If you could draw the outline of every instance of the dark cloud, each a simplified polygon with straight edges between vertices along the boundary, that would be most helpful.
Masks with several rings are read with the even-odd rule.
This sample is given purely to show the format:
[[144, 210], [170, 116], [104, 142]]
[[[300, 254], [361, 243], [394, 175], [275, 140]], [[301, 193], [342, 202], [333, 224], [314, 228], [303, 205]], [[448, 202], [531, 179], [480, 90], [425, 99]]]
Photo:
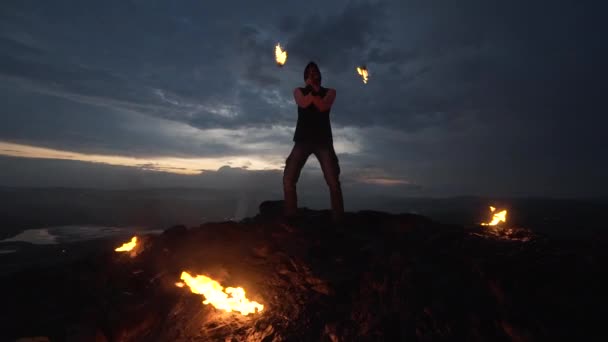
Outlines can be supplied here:
[[293, 33], [289, 37], [289, 50], [292, 54], [294, 62], [304, 65], [310, 60], [316, 61], [324, 72], [340, 74], [354, 70], [355, 65], [351, 62], [360, 63], [365, 62], [361, 58], [374, 41], [381, 40], [384, 32], [388, 29], [383, 25], [388, 9], [383, 3], [359, 2], [349, 2], [339, 13], [329, 13], [323, 16], [315, 14], [302, 18], [297, 29], [292, 29]]
[[25, 57], [38, 56], [45, 52], [41, 49], [25, 44], [13, 38], [4, 37], [0, 37], [0, 50], [7, 54]]
[[243, 26], [239, 32], [239, 52], [242, 58], [243, 62], [241, 69], [240, 78], [253, 82], [253, 85], [261, 87], [276, 86], [280, 84], [279, 78], [275, 76], [274, 69], [271, 69], [271, 63], [274, 57], [274, 52], [272, 48], [275, 42], [267, 38], [262, 37], [261, 31], [253, 26]]
[[281, 18], [279, 22], [278, 23], [278, 27], [281, 32], [288, 34], [293, 34], [301, 25], [301, 18], [292, 14], [290, 14]]
[[185, 130], [188, 126], [148, 117], [140, 114], [120, 112], [109, 110], [105, 107], [93, 106], [67, 100], [59, 97], [44, 95], [35, 95], [13, 90], [5, 89], [0, 96], [8, 109], [17, 115], [0, 115], [0, 135], [4, 141], [26, 144], [76, 152], [138, 157], [173, 156], [179, 157], [222, 156], [235, 154], [241, 151], [221, 140], [203, 136], [195, 131]]
[[[143, 156], [221, 156], [247, 153], [274, 154], [288, 150], [291, 136], [284, 128], [294, 126], [297, 112], [290, 92], [302, 82], [302, 71], [309, 59], [319, 62], [325, 85], [337, 89], [338, 96], [331, 114], [335, 131], [344, 133], [338, 141], [352, 150], [338, 151], [348, 170], [362, 177], [405, 179], [422, 188], [460, 192], [473, 191], [574, 192], [578, 183], [594, 182], [601, 188], [606, 186], [596, 173], [608, 167], [603, 151], [603, 95], [606, 53], [602, 27], [604, 5], [578, 2], [514, 1], [500, 3], [472, 0], [444, 3], [412, 1], [349, 1], [293, 3], [275, 0], [256, 4], [228, 1], [211, 4], [199, 1], [108, 1], [97, 3], [5, 1], [0, 12], [0, 75], [2, 79], [4, 112], [0, 118], [0, 139], [83, 152]], [[279, 69], [274, 62], [274, 45], [280, 41], [289, 52], [288, 63]], [[370, 82], [364, 86], [354, 68], [364, 63], [370, 69]], [[211, 134], [209, 129], [223, 129], [223, 136], [198, 137]], [[385, 170], [367, 176], [360, 170]]]

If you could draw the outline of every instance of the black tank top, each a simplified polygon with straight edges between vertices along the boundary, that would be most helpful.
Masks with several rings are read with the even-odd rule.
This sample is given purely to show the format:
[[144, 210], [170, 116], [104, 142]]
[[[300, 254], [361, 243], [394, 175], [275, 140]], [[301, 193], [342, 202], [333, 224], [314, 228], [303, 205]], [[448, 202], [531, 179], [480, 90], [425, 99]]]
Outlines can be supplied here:
[[[297, 124], [293, 140], [295, 142], [331, 143], [333, 140], [331, 127], [329, 118], [330, 110], [323, 112], [319, 111], [319, 109], [311, 103], [307, 108], [298, 107], [298, 117]], [[328, 88], [320, 87], [319, 93], [322, 98], [327, 94]], [[299, 88], [305, 96], [309, 92], [304, 88]]]

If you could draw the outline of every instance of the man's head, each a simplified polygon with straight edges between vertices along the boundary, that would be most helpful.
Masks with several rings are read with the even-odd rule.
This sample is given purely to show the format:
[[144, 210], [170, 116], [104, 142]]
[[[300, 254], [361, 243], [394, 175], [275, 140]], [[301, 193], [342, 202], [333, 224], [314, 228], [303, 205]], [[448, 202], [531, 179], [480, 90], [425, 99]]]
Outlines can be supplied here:
[[307, 84], [313, 84], [318, 85], [320, 86], [322, 78], [321, 73], [319, 68], [315, 62], [311, 61], [312, 62], [309, 62], [305, 68], [304, 73], [304, 79]]

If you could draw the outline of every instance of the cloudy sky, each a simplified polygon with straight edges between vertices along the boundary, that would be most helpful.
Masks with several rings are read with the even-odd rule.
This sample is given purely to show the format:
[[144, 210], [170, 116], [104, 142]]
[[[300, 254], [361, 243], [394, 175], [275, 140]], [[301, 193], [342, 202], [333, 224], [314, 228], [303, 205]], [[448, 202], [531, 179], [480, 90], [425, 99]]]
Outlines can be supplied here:
[[[280, 186], [283, 164], [291, 148], [297, 112], [291, 91], [303, 83], [302, 72], [307, 61], [315, 60], [322, 70], [324, 86], [337, 89], [337, 97], [330, 116], [345, 189], [406, 195], [474, 195], [591, 196], [608, 194], [608, 162], [604, 132], [607, 121], [605, 96], [606, 50], [601, 7], [578, 1], [286, 1], [120, 0], [86, 1], [4, 0], [0, 6], [0, 185], [37, 186], [173, 186]], [[312, 156], [305, 168], [304, 181], [321, 182], [319, 164]], [[288, 52], [287, 64], [281, 69], [274, 62], [274, 46], [279, 42]], [[370, 73], [369, 83], [364, 85], [355, 68], [366, 64]]]

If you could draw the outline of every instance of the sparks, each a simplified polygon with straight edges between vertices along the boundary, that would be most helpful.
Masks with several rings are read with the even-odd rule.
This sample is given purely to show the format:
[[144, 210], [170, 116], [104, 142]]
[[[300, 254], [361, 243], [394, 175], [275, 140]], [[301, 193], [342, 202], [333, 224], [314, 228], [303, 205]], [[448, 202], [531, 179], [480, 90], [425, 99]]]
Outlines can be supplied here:
[[362, 76], [362, 77], [364, 84], [367, 84], [368, 80], [368, 71], [366, 67], [364, 66], [360, 67], [356, 67], [358, 68], [356, 69], [359, 75]]
[[287, 58], [287, 51], [283, 50], [282, 49], [279, 43], [278, 42], [275, 48], [275, 57], [277, 65], [282, 67], [285, 63]]

